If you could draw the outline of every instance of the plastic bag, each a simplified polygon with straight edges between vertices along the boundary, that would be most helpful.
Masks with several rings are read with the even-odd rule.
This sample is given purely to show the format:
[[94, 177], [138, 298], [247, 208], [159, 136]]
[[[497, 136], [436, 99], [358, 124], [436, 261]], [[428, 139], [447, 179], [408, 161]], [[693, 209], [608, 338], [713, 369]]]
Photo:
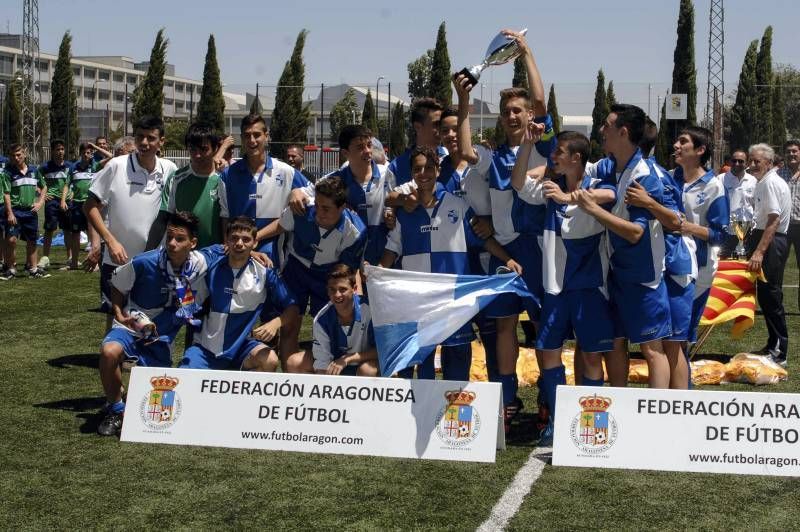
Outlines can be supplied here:
[[726, 373], [726, 364], [718, 361], [708, 360], [704, 360], [691, 361], [691, 376], [693, 385], [719, 385]]
[[726, 365], [726, 371], [721, 383], [747, 383], [757, 385], [774, 384], [788, 379], [788, 373], [786, 370], [775, 363], [768, 357], [747, 353], [739, 353], [732, 358], [730, 362]]

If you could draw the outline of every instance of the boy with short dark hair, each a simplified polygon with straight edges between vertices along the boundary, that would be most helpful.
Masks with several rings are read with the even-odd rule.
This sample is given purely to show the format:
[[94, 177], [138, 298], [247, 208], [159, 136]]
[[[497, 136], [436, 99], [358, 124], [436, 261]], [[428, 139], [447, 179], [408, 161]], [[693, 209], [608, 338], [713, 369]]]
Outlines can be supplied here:
[[[94, 160], [92, 147], [87, 143], [80, 143], [80, 160], [70, 169], [67, 182], [63, 184], [60, 202], [60, 208], [69, 212], [70, 230], [70, 240], [65, 239], [65, 243], [71, 251], [71, 258], [69, 264], [64, 269], [78, 269], [78, 259], [80, 252], [80, 241], [81, 231], [89, 231], [89, 226], [84, 211], [84, 205], [89, 196], [89, 190], [96, 174], [99, 169], [99, 164]], [[67, 197], [72, 196], [71, 206], [67, 202]]]
[[19, 144], [12, 144], [9, 149], [11, 161], [0, 174], [0, 178], [3, 182], [3, 192], [6, 218], [5, 222], [6, 270], [0, 274], [0, 280], [12, 280], [16, 275], [16, 244], [19, 237], [26, 241], [26, 264], [30, 277], [36, 279], [51, 276], [37, 266], [38, 212], [44, 205], [47, 192], [47, 187], [43, 178], [36, 168], [27, 164], [25, 148]]
[[69, 211], [62, 209], [61, 193], [67, 181], [70, 169], [69, 165], [65, 160], [65, 142], [59, 139], [53, 139], [50, 143], [51, 159], [38, 169], [47, 187], [47, 192], [45, 200], [45, 208], [43, 251], [38, 266], [43, 269], [47, 269], [50, 264], [49, 255], [55, 230], [59, 228], [63, 231], [64, 242], [68, 252], [67, 262], [70, 262], [70, 256], [69, 243], [71, 239], [71, 233], [69, 225]]
[[440, 158], [445, 156], [448, 152], [440, 146], [439, 126], [441, 114], [444, 109], [441, 103], [431, 97], [425, 97], [415, 100], [410, 109], [410, 119], [415, 135], [413, 144], [389, 163], [389, 169], [395, 177], [397, 186], [412, 181], [411, 168], [411, 152], [417, 146], [429, 147], [435, 150]]

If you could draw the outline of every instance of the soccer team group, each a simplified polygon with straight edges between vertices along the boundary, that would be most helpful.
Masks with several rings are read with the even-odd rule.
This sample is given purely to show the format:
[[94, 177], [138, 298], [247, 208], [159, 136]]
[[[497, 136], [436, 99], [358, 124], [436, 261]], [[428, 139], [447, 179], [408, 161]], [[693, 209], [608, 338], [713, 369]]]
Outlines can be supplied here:
[[[3, 175], [4, 279], [13, 279], [16, 237], [27, 240], [27, 264], [32, 277], [47, 275], [37, 265], [38, 211], [45, 209], [45, 257], [55, 227], [65, 229], [71, 254], [69, 267], [78, 268], [81, 230], [89, 230], [91, 249], [83, 265], [98, 266], [110, 327], [102, 343], [99, 370], [107, 401], [99, 434], [118, 435], [124, 410], [122, 369], [127, 365], [171, 367], [174, 339], [186, 324], [187, 346], [178, 366], [182, 368], [251, 370], [374, 376], [381, 372], [367, 297], [362, 267], [363, 263], [430, 273], [491, 275], [508, 269], [522, 276], [532, 297], [502, 294], [440, 346], [443, 378], [468, 381], [475, 325], [485, 348], [490, 380], [501, 383], [506, 431], [522, 406], [517, 394], [518, 319], [524, 310], [529, 315], [540, 365], [540, 410], [553, 413], [557, 386], [566, 382], [560, 349], [567, 339], [577, 340], [576, 375], [583, 385], [603, 386], [605, 361], [610, 385], [626, 386], [628, 375], [628, 342], [640, 344], [652, 387], [686, 388], [690, 381], [686, 352], [695, 335], [717, 265], [717, 248], [729, 241], [729, 196], [722, 180], [706, 167], [712, 155], [710, 131], [694, 126], [681, 131], [674, 144], [675, 171], [664, 170], [649, 155], [655, 143], [656, 127], [638, 106], [614, 104], [602, 128], [604, 159], [589, 164], [590, 140], [575, 131], [556, 133], [546, 112], [542, 80], [524, 36], [508, 32], [518, 42], [527, 68], [529, 89], [512, 88], [500, 91], [501, 123], [507, 143], [494, 149], [472, 144], [469, 117], [470, 82], [461, 74], [452, 78], [459, 106], [449, 109], [426, 97], [411, 105], [414, 145], [387, 165], [383, 151], [373, 150], [373, 133], [361, 125], [345, 125], [339, 136], [343, 167], [312, 184], [300, 170], [267, 154], [268, 128], [262, 116], [250, 114], [241, 121], [242, 159], [231, 161], [229, 145], [203, 124], [191, 124], [185, 138], [191, 164], [181, 169], [157, 155], [165, 138], [162, 120], [145, 116], [135, 123], [135, 138], [111, 154], [103, 146], [81, 145], [79, 162], [71, 167], [64, 164], [64, 143], [53, 141], [52, 160], [38, 170], [26, 165], [24, 148], [12, 145]], [[760, 268], [765, 255], [760, 236], [777, 213], [786, 212], [779, 183], [771, 175], [772, 149], [758, 144], [749, 150], [750, 169], [759, 180], [749, 207], [756, 229], [750, 266]], [[399, 372], [401, 377], [435, 378], [433, 352], [420, 365]], [[307, 312], [314, 316], [312, 349], [300, 348], [301, 316]], [[544, 445], [552, 439], [551, 415], [540, 436]]]

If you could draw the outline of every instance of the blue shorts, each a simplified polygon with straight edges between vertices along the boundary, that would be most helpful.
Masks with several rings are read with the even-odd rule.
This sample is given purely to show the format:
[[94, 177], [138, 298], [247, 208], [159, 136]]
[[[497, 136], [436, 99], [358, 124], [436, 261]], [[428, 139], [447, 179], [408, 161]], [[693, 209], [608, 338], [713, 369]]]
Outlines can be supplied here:
[[66, 212], [61, 210], [60, 205], [60, 199], [52, 199], [45, 202], [45, 215], [43, 227], [45, 231], [53, 231], [58, 228], [69, 231], [69, 208]]
[[315, 272], [310, 270], [294, 257], [290, 255], [281, 273], [284, 281], [294, 297], [301, 314], [305, 314], [310, 304], [310, 315], [315, 316], [329, 301], [327, 293], [327, 272]]
[[690, 331], [692, 311], [692, 303], [695, 293], [695, 281], [690, 282], [686, 287], [682, 286], [670, 276], [666, 275], [665, 280], [669, 302], [672, 331], [672, 335], [664, 340], [683, 342], [688, 340]]
[[[531, 321], [539, 321], [543, 293], [542, 264], [542, 252], [537, 235], [520, 234], [517, 238], [503, 247], [513, 260], [519, 263], [523, 270], [522, 277], [533, 296], [532, 300], [528, 298], [522, 298], [512, 293], [503, 294], [495, 298], [485, 309], [486, 316], [490, 318], [500, 318], [519, 314], [523, 311], [527, 311]], [[492, 256], [489, 262], [489, 268], [491, 275], [500, 267], [504, 265], [500, 260]]]
[[11, 237], [16, 237], [26, 241], [35, 243], [38, 239], [38, 213], [30, 211], [30, 208], [24, 208], [12, 207], [12, 209], [17, 221], [17, 225], [11, 225], [6, 222], [6, 236]]
[[74, 201], [70, 207], [69, 215], [70, 223], [70, 230], [73, 232], [86, 231], [88, 227], [88, 222], [83, 210], [84, 202]]
[[263, 343], [253, 339], [246, 339], [233, 357], [217, 357], [211, 352], [199, 345], [193, 345], [187, 348], [181, 361], [178, 366], [179, 368], [196, 369], [226, 370], [228, 369], [241, 370], [242, 366], [252, 350], [259, 347], [267, 347]]
[[536, 344], [537, 349], [553, 350], [561, 348], [566, 340], [571, 338], [573, 332], [582, 350], [591, 353], [612, 351], [614, 336], [614, 328], [608, 300], [598, 287], [566, 291], [556, 295], [544, 293], [542, 307], [542, 317]]
[[139, 339], [126, 329], [118, 327], [114, 327], [108, 332], [103, 341], [102, 345], [109, 343], [116, 343], [121, 345], [123, 349], [126, 361], [132, 362], [141, 367], [171, 367], [172, 363], [170, 346], [164, 342], [159, 341], [149, 344], [147, 344]]
[[692, 303], [691, 312], [691, 321], [689, 330], [688, 341], [693, 342], [697, 342], [697, 330], [710, 293], [710, 288], [708, 288], [699, 294], [695, 293], [695, 298]]
[[617, 330], [614, 336], [626, 338], [633, 343], [642, 343], [670, 337], [672, 333], [669, 300], [665, 282], [663, 278], [655, 289], [636, 283], [621, 282], [616, 279], [612, 271], [609, 275], [609, 285], [612, 309], [612, 315], [616, 315]]

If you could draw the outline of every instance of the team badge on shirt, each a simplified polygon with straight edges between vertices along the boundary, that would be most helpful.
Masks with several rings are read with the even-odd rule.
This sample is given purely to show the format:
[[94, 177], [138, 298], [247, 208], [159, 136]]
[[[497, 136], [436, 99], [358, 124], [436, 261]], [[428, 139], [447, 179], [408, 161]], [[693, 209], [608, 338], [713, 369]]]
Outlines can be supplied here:
[[481, 420], [477, 410], [471, 405], [477, 396], [476, 392], [461, 390], [446, 391], [444, 396], [448, 403], [438, 413], [436, 428], [436, 433], [443, 442], [453, 447], [459, 447], [470, 444], [478, 435], [481, 427]]
[[707, 196], [707, 195], [705, 191], [698, 193], [697, 198], [696, 196], [697, 205], [701, 205], [706, 202]]
[[458, 213], [453, 209], [449, 210], [449, 211], [447, 215], [449, 220], [452, 224], [456, 224], [458, 222], [459, 218]]
[[581, 412], [573, 418], [570, 427], [570, 434], [573, 442], [583, 453], [595, 455], [601, 454], [610, 448], [616, 441], [619, 430], [616, 420], [608, 411], [612, 403], [611, 398], [596, 395], [580, 397], [578, 403], [581, 408]]

